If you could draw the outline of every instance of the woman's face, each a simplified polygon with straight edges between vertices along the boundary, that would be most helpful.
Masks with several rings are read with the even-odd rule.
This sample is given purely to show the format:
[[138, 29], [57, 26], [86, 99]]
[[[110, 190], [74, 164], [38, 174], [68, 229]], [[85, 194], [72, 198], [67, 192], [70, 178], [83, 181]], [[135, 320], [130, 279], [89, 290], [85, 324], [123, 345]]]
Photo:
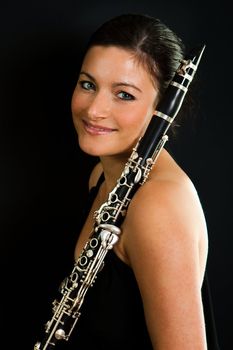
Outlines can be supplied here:
[[78, 134], [80, 148], [85, 152], [91, 155], [98, 156], [129, 155], [139, 138], [145, 130], [154, 112], [155, 103], [158, 92], [148, 73], [141, 63], [136, 60], [131, 52], [121, 48], [113, 46], [106, 47], [102, 46], [94, 46], [88, 50], [83, 62], [78, 82], [73, 94], [71, 104], [72, 114], [74, 125]]

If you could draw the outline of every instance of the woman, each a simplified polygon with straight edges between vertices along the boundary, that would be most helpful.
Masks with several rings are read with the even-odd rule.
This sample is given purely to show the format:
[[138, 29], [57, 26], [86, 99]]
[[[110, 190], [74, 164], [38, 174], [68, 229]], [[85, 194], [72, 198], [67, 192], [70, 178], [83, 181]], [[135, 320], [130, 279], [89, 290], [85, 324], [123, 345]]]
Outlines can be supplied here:
[[[208, 240], [205, 218], [197, 193], [191, 180], [164, 148], [151, 171], [145, 184], [139, 188], [131, 201], [124, 221], [120, 240], [107, 255], [105, 265], [92, 289], [88, 292], [82, 308], [82, 314], [72, 341], [79, 348], [111, 349], [202, 350], [207, 349], [206, 323], [201, 291], [205, 274], [208, 249]], [[80, 148], [89, 155], [99, 157], [100, 161], [92, 171], [89, 181], [89, 186], [93, 200], [79, 236], [75, 250], [75, 258], [78, 258], [93, 228], [93, 215], [106, 200], [109, 192], [113, 189], [137, 141], [146, 129], [160, 99], [182, 58], [184, 49], [182, 42], [173, 32], [157, 19], [148, 16], [131, 14], [119, 16], [103, 24], [90, 39], [72, 99], [72, 113], [74, 125], [77, 131]], [[209, 343], [209, 349], [215, 349], [214, 343]]]

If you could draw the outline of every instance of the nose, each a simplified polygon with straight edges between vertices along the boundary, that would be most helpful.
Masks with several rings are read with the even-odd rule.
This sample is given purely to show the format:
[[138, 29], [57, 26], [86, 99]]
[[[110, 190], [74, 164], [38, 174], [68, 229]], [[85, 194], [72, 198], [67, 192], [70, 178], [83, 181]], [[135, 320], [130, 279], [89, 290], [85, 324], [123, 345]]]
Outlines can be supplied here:
[[106, 119], [110, 114], [111, 108], [111, 101], [110, 97], [108, 93], [104, 91], [99, 91], [94, 94], [94, 95], [87, 109], [87, 114], [89, 119], [92, 120]]

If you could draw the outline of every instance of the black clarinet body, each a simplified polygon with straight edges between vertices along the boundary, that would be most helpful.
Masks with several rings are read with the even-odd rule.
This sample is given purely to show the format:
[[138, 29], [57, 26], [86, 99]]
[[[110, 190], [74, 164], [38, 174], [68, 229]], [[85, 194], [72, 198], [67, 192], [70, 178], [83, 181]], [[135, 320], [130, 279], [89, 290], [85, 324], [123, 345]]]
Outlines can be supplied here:
[[92, 287], [99, 271], [103, 268], [105, 256], [118, 240], [121, 232], [120, 227], [126, 214], [130, 202], [138, 188], [145, 183], [154, 164], [168, 138], [166, 134], [169, 128], [180, 109], [189, 86], [193, 79], [203, 53], [205, 46], [202, 46], [194, 51], [186, 58], [181, 63], [174, 75], [161, 100], [157, 105], [157, 109], [150, 122], [144, 134], [139, 140], [132, 152], [116, 185], [113, 190], [109, 193], [107, 201], [95, 212], [94, 218], [93, 231], [78, 259], [75, 261], [73, 269], [70, 274], [63, 282], [60, 289], [61, 297], [53, 302], [52, 316], [45, 326], [45, 333], [42, 341], [35, 344], [34, 350], [52, 350], [58, 342], [68, 340], [81, 314], [80, 310], [86, 294], [89, 288]]
[[138, 147], [137, 151], [140, 157], [144, 158], [144, 162], [149, 158], [153, 156], [153, 153], [157, 150], [157, 146], [161, 139], [167, 132], [173, 121], [177, 115], [181, 107], [189, 86], [192, 81], [196, 71], [205, 48], [205, 46], [202, 46], [191, 53], [182, 61], [169, 85], [168, 86], [162, 98], [158, 104], [157, 109], [151, 120], [143, 137]]

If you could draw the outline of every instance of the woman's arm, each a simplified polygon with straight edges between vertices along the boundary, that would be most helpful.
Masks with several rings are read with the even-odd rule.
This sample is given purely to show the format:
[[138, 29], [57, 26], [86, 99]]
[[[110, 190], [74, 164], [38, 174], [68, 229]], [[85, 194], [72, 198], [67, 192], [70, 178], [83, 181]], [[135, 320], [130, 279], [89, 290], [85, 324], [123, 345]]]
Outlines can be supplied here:
[[130, 205], [124, 226], [124, 235], [125, 249], [131, 266], [134, 271], [141, 292], [148, 329], [155, 350], [203, 350], [207, 349], [205, 333], [205, 327], [201, 296], [201, 286], [205, 269], [207, 250], [207, 237], [205, 221], [201, 206], [195, 190], [188, 179], [184, 184], [167, 181], [148, 181], [136, 194]]

